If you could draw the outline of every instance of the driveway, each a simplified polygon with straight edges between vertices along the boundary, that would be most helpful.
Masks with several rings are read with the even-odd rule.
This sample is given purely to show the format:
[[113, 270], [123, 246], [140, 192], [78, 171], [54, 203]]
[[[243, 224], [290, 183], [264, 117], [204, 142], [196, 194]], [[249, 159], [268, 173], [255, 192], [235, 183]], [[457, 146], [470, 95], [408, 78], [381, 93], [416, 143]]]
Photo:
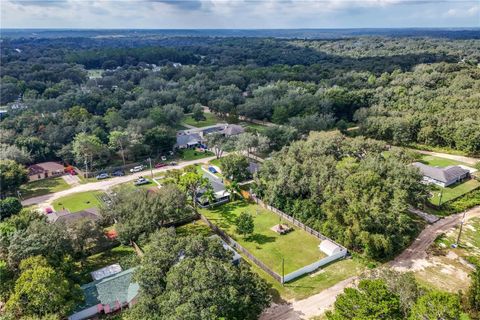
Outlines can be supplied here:
[[[22, 201], [22, 206], [38, 205], [42, 208], [50, 205], [54, 201], [59, 198], [76, 193], [89, 191], [102, 190], [106, 190], [117, 185], [135, 180], [142, 176], [146, 177], [150, 177], [150, 170], [144, 170], [144, 171], [120, 177], [116, 177], [101, 181], [83, 184], [78, 185], [69, 189], [49, 194], [31, 198]], [[174, 169], [181, 169], [187, 166], [200, 163], [206, 163], [216, 158], [214, 156], [190, 161], [182, 162], [175, 166], [170, 166], [152, 170], [154, 175], [163, 172]]]

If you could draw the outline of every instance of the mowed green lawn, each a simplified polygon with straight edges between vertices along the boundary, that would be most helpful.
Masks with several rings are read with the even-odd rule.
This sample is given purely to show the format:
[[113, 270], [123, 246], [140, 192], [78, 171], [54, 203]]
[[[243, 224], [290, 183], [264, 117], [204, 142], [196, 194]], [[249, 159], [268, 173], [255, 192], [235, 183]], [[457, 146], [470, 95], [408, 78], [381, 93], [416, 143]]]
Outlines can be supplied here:
[[471, 166], [471, 165], [461, 162], [455, 160], [447, 159], [439, 157], [427, 155], [423, 155], [419, 162], [432, 166], [441, 167], [445, 167], [455, 165], [460, 165]]
[[[432, 191], [433, 195], [430, 199], [430, 202], [435, 205], [439, 205], [446, 202], [453, 200], [471, 191], [480, 187], [480, 182], [474, 179], [471, 179], [466, 181], [455, 184], [448, 187], [443, 188], [441, 187], [437, 187]], [[440, 200], [440, 194], [442, 195]], [[441, 199], [441, 204], [440, 202]]]
[[204, 152], [198, 151], [194, 149], [184, 149], [180, 151], [180, 156], [182, 160], [187, 161], [195, 160], [204, 158], [214, 156], [214, 153], [207, 151]]
[[99, 207], [101, 203], [99, 197], [103, 193], [98, 191], [90, 191], [88, 192], [76, 193], [68, 196], [62, 197], [53, 202], [53, 207], [55, 211], [63, 210], [65, 208], [71, 212], [75, 212], [94, 207]]
[[218, 123], [222, 122], [222, 120], [218, 118], [215, 114], [211, 113], [204, 113], [204, 115], [206, 119], [198, 122], [194, 119], [193, 120], [192, 115], [188, 115], [184, 120], [183, 123], [193, 126], [198, 127], [204, 127], [214, 125]]
[[43, 195], [68, 189], [71, 187], [63, 179], [62, 177], [57, 177], [55, 178], [51, 178], [30, 182], [21, 186], [20, 191], [23, 198], [29, 198]]
[[[282, 260], [284, 258], [285, 274], [287, 274], [321, 259], [325, 257], [324, 253], [320, 251], [318, 247], [320, 240], [302, 230], [297, 228], [285, 235], [281, 235], [269, 229], [280, 223], [279, 216], [254, 204], [249, 203], [242, 201], [236, 201], [211, 209], [201, 209], [200, 212], [216, 225], [228, 233], [231, 237], [242, 245], [253, 255], [279, 274], [282, 272]], [[254, 230], [253, 234], [245, 239], [243, 236], [236, 233], [235, 219], [243, 211], [250, 213], [254, 218]], [[285, 224], [286, 220], [281, 222]]]

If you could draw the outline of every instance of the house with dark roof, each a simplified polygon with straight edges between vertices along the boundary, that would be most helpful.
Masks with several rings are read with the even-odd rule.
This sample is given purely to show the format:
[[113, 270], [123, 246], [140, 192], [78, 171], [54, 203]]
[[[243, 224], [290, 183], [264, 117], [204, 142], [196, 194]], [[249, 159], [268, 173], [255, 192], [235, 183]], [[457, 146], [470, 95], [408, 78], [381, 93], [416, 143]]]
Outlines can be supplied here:
[[220, 132], [223, 134], [227, 137], [238, 135], [245, 132], [245, 130], [242, 126], [234, 124], [229, 124]]
[[206, 190], [205, 189], [199, 190], [196, 200], [200, 207], [205, 208], [214, 205], [222, 204], [228, 202], [230, 199], [230, 193], [226, 191], [226, 188], [223, 180], [217, 177], [213, 174], [204, 170], [203, 177], [209, 180], [211, 186], [215, 194], [215, 198], [214, 203], [209, 203], [209, 200], [203, 196]]
[[450, 166], [443, 168], [430, 166], [419, 162], [412, 163], [412, 165], [418, 168], [423, 176], [423, 181], [426, 183], [432, 183], [438, 185], [442, 187], [447, 187], [451, 185], [464, 180], [470, 177], [470, 171], [463, 168], [459, 166]]
[[126, 307], [130, 307], [135, 303], [139, 293], [139, 284], [132, 281], [133, 275], [135, 267], [124, 271], [116, 272], [117, 269], [107, 276], [81, 286], [84, 297], [84, 302], [78, 306], [75, 312], [67, 318], [70, 320], [80, 320], [92, 318], [103, 313], [108, 314]]
[[182, 130], [177, 131], [175, 147], [179, 149], [192, 148], [199, 146], [205, 142], [207, 135], [215, 133], [219, 133], [227, 137], [237, 135], [246, 131], [242, 126], [234, 124], [219, 123], [214, 125], [198, 128], [193, 128]]
[[88, 219], [94, 221], [100, 220], [101, 216], [97, 208], [90, 208], [79, 211], [71, 213], [67, 210], [62, 210], [51, 213], [47, 215], [47, 220], [52, 223], [62, 223], [66, 225], [71, 225], [80, 220], [84, 219]]
[[176, 138], [176, 142], [175, 147], [179, 149], [194, 148], [198, 146], [202, 143], [204, 139], [201, 137], [199, 133], [192, 133], [178, 132]]

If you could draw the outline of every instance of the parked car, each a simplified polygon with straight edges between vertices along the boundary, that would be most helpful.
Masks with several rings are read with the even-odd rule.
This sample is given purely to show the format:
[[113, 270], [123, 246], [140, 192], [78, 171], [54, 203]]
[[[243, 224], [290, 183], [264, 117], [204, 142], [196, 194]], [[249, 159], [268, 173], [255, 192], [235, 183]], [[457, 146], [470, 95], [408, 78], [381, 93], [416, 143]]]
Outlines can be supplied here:
[[95, 179], [100, 180], [105, 179], [109, 177], [109, 174], [107, 173], [101, 173], [95, 177], [97, 178]]
[[53, 213], [53, 209], [49, 207], [47, 207], [46, 209], [45, 207], [45, 212], [48, 214]]
[[213, 166], [209, 166], [208, 169], [210, 172], [214, 174], [218, 172], [217, 171]]
[[115, 176], [124, 176], [125, 174], [123, 170], [117, 170], [113, 172], [112, 175]]
[[68, 173], [71, 175], [77, 175], [77, 172], [74, 170], [70, 170]]
[[142, 165], [138, 166], [133, 167], [135, 168], [130, 169], [131, 174], [132, 173], [139, 172], [143, 170], [144, 170], [144, 166]]
[[141, 177], [140, 176], [137, 180], [136, 179], [134, 184], [137, 186], [147, 184], [150, 182], [148, 179]]
[[161, 156], [161, 160], [164, 161], [168, 160], [167, 159], [166, 156]]
[[177, 163], [172, 161], [172, 162], [169, 163], [170, 166], [176, 166], [177, 164]]
[[161, 168], [167, 166], [167, 164], [165, 163], [157, 163], [156, 165], [155, 163], [155, 168]]

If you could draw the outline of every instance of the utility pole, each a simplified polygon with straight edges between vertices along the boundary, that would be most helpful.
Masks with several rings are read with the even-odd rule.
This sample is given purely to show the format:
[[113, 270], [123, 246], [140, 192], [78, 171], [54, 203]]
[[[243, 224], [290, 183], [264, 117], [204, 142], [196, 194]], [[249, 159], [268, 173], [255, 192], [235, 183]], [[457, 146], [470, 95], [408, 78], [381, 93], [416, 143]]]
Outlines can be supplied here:
[[439, 196], [439, 206], [441, 206], [441, 202], [443, 194], [443, 187], [440, 191]]
[[85, 166], [85, 178], [88, 179], [88, 166], [87, 157], [85, 157], [85, 162], [84, 160]]
[[456, 244], [455, 242], [455, 247], [458, 247], [459, 245], [459, 243], [461, 235], [463, 228], [464, 223], [466, 214], [466, 211], [464, 211], [462, 219], [460, 225], [459, 233], [457, 237]]
[[148, 158], [151, 174], [151, 178], [153, 181], [154, 176], [153, 178], [153, 172], [151, 158], [150, 157]]

